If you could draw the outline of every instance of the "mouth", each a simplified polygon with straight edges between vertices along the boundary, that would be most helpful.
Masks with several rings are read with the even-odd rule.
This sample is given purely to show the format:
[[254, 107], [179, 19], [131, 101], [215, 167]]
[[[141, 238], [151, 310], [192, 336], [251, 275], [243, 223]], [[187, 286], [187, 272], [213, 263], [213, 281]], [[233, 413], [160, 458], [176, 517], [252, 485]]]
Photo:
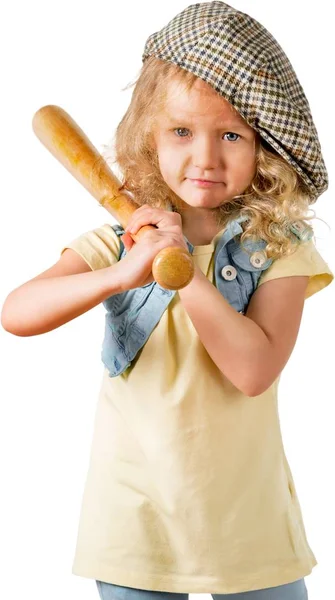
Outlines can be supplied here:
[[201, 179], [193, 179], [189, 178], [189, 182], [190, 181], [195, 185], [199, 187], [210, 187], [219, 185], [223, 183], [224, 182], [211, 180]]

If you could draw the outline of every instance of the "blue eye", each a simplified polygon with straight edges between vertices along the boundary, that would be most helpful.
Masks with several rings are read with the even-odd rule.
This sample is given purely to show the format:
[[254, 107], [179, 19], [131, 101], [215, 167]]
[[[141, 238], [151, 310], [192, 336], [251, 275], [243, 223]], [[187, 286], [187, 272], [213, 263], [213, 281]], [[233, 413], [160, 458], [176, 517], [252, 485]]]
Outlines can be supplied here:
[[[178, 137], [187, 137], [188, 133], [189, 135], [189, 130], [186, 128], [175, 128], [174, 131]], [[182, 132], [184, 133], [179, 133]], [[186, 135], [185, 133], [186, 131]]]
[[[177, 128], [173, 129], [173, 131], [177, 136], [178, 137], [188, 137], [186, 136], [190, 135], [190, 130], [186, 128], [180, 127], [181, 128]], [[233, 132], [226, 132], [223, 137], [227, 135], [232, 136], [236, 136], [237, 139], [230, 139], [227, 141], [235, 142], [241, 137], [240, 135]]]
[[[238, 134], [231, 132], [226, 132], [228, 133], [224, 134], [225, 137], [225, 135], [229, 135], [238, 136], [236, 137], [240, 138], [239, 134]], [[228, 140], [234, 142], [234, 141], [238, 141], [236, 140]]]

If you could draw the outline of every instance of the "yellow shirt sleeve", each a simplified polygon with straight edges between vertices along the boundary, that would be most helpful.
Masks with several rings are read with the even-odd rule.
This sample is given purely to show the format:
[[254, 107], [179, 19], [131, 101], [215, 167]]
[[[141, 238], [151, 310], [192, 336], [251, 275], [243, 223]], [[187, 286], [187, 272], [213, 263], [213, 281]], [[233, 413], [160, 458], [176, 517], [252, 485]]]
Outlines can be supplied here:
[[309, 276], [309, 281], [305, 296], [305, 300], [330, 284], [334, 278], [334, 275], [316, 248], [312, 239], [305, 243], [300, 243], [298, 249], [290, 256], [285, 256], [274, 261], [271, 265], [260, 278], [257, 287], [270, 280], [284, 277], [297, 276]]
[[92, 270], [96, 270], [108, 267], [118, 262], [120, 250], [120, 240], [110, 224], [104, 224], [96, 229], [86, 232], [74, 239], [61, 249], [60, 255], [68, 248], [70, 248], [77, 252], [86, 262]]

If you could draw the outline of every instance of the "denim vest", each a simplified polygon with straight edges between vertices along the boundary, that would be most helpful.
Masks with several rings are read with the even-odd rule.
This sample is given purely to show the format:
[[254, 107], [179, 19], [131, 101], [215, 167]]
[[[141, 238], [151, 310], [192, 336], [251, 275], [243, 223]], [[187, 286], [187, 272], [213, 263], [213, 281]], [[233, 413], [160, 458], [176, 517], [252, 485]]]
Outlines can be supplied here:
[[[169, 304], [177, 292], [164, 289], [155, 281], [142, 287], [126, 291], [109, 297], [102, 302], [106, 309], [105, 322], [105, 333], [102, 348], [101, 359], [109, 371], [109, 376], [114, 377], [119, 375], [127, 369], [139, 351], [144, 345]], [[236, 311], [244, 313], [257, 286], [260, 276], [272, 263], [274, 259], [267, 259], [262, 251], [267, 243], [263, 240], [253, 241], [247, 240], [243, 244], [247, 251], [241, 246], [238, 236], [244, 231], [239, 223], [247, 220], [248, 216], [243, 216], [229, 222], [227, 227], [216, 246], [214, 257], [215, 286], [223, 296]], [[113, 225], [114, 230], [119, 237], [125, 232], [120, 225]], [[121, 239], [120, 261], [127, 254]], [[193, 255], [194, 246], [185, 238], [189, 251]], [[292, 229], [298, 238], [299, 233]]]

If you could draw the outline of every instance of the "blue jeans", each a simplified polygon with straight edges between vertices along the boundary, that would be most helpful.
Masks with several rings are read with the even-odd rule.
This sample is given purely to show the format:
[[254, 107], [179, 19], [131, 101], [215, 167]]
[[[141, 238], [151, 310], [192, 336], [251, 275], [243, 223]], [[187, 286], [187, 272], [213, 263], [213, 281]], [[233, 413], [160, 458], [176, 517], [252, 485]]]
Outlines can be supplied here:
[[[303, 578], [294, 582], [274, 587], [232, 594], [211, 594], [214, 600], [308, 600], [308, 592]], [[175, 593], [145, 590], [120, 586], [99, 581], [96, 581], [101, 600], [188, 600], [188, 594], [184, 593]]]

